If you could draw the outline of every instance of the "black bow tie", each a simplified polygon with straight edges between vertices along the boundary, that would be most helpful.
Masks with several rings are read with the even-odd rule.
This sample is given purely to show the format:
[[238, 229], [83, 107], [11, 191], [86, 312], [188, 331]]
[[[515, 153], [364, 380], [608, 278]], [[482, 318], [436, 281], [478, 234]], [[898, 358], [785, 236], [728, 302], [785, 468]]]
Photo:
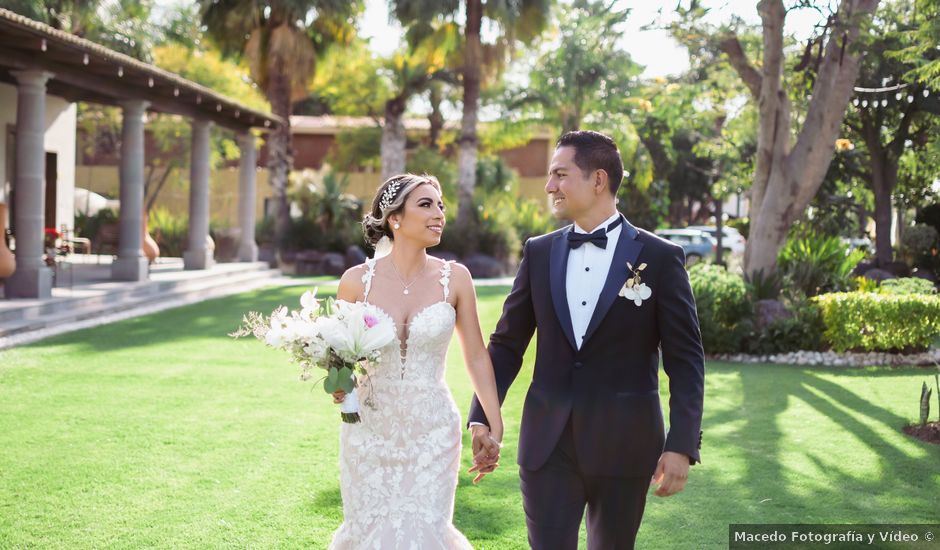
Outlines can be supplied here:
[[601, 249], [606, 249], [608, 238], [606, 234], [615, 228], [621, 223], [623, 218], [619, 217], [605, 228], [599, 229], [590, 234], [584, 233], [578, 233], [572, 230], [567, 235], [568, 244], [571, 249], [576, 249], [586, 242], [590, 242]]

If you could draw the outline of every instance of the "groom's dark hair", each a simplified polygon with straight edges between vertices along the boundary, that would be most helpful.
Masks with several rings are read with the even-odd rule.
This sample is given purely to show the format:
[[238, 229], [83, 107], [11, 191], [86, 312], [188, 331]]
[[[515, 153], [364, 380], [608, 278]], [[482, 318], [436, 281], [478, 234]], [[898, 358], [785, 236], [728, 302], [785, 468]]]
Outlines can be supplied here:
[[557, 141], [556, 148], [566, 146], [575, 148], [574, 162], [586, 177], [593, 170], [603, 169], [607, 174], [609, 181], [609, 188], [612, 195], [616, 196], [623, 178], [623, 170], [622, 159], [615, 142], [608, 136], [595, 131], [583, 130], [565, 132]]

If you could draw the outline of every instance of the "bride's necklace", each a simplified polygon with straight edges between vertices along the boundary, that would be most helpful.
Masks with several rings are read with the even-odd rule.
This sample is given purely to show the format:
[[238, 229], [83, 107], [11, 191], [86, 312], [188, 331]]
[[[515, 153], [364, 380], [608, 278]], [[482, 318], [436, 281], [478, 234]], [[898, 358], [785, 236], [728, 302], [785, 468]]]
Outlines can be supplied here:
[[427, 266], [428, 262], [428, 258], [426, 255], [425, 264], [415, 277], [410, 283], [406, 283], [403, 277], [402, 277], [393, 260], [392, 261], [390, 257], [390, 262], [394, 270], [396, 275], [401, 283], [403, 287], [403, 294], [408, 296], [409, 292], [409, 288], [419, 279], [421, 275], [424, 271]]

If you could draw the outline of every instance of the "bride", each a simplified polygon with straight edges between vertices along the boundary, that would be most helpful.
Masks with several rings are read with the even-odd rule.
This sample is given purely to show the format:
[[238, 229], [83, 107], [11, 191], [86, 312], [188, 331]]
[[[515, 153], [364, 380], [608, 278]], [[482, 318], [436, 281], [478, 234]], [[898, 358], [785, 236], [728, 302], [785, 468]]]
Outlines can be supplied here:
[[[363, 226], [367, 241], [377, 248], [376, 257], [345, 272], [336, 295], [339, 300], [368, 302], [395, 323], [397, 338], [381, 352], [381, 357], [358, 382], [357, 394], [366, 405], [360, 408], [361, 423], [341, 425], [340, 473], [344, 520], [333, 537], [330, 549], [471, 549], [469, 542], [451, 523], [461, 452], [461, 424], [459, 412], [444, 380], [446, 352], [455, 327], [460, 337], [465, 361], [474, 388], [491, 423], [491, 435], [477, 455], [488, 457], [487, 465], [498, 455], [503, 429], [493, 370], [484, 343], [477, 313], [475, 292], [470, 274], [464, 266], [428, 256], [427, 248], [439, 245], [445, 220], [440, 184], [434, 177], [408, 174], [391, 177], [379, 187]], [[470, 472], [487, 473], [493, 468], [476, 465]], [[342, 391], [333, 395], [338, 403], [344, 399]], [[383, 256], [380, 249], [390, 247], [391, 251]]]

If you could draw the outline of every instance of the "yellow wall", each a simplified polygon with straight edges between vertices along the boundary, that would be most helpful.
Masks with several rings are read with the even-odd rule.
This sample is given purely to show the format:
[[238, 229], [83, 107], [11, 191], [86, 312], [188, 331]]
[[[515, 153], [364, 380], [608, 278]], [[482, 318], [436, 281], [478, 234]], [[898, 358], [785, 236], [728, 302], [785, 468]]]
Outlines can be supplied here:
[[[238, 168], [226, 168], [212, 171], [210, 178], [210, 216], [214, 223], [221, 227], [238, 227]], [[119, 172], [117, 166], [87, 166], [81, 165], [76, 167], [75, 186], [85, 188], [112, 198], [119, 198]], [[156, 206], [165, 208], [178, 215], [188, 213], [189, 195], [189, 168], [176, 169], [169, 177], [158, 197]], [[379, 173], [349, 173], [347, 192], [369, 202], [381, 181]], [[268, 170], [259, 168], [257, 172], [256, 215], [258, 220], [262, 220], [264, 199], [273, 196], [270, 185]], [[544, 204], [544, 177], [539, 177], [520, 178], [520, 196], [538, 200]]]

